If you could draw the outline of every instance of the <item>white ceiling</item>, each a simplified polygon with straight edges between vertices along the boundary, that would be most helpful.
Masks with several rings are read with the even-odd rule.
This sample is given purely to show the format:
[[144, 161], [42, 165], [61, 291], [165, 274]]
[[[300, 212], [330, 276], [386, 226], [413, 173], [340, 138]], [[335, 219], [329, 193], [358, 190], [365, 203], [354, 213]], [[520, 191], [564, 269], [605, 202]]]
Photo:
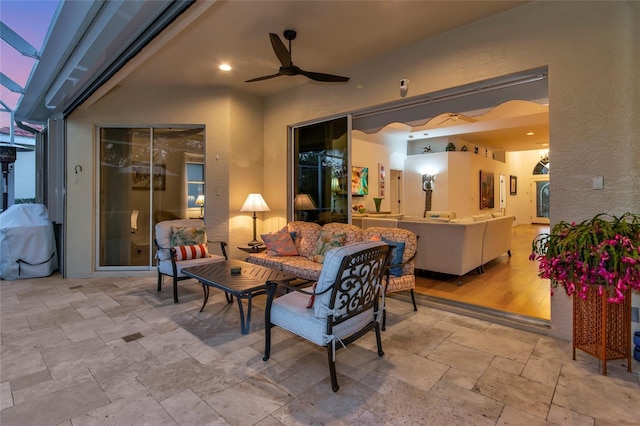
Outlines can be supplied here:
[[[285, 76], [253, 83], [244, 83], [247, 79], [276, 73], [280, 65], [271, 47], [268, 32], [277, 33], [286, 45], [282, 32], [287, 28], [299, 32], [291, 47], [293, 63], [304, 70], [349, 76], [347, 70], [355, 65], [401, 47], [462, 26], [526, 3], [522, 1], [225, 1], [212, 2], [196, 2], [176, 23], [175, 27], [186, 24], [183, 31], [166, 30], [155, 42], [161, 46], [120, 83], [124, 87], [150, 85], [156, 87], [178, 86], [204, 87], [227, 86], [261, 96], [269, 96], [302, 84], [328, 84], [311, 82], [304, 76]], [[425, 132], [431, 135], [462, 134], [469, 142], [499, 150], [541, 149], [539, 143], [548, 141], [548, 114], [537, 110], [517, 120], [499, 120], [499, 128], [485, 120], [466, 125], [450, 120], [445, 124], [456, 124], [445, 129], [441, 126], [431, 131], [429, 125], [416, 128], [397, 126], [390, 130], [395, 137], [422, 138]], [[223, 72], [217, 68], [222, 62], [233, 66], [233, 71]], [[539, 136], [523, 140], [522, 134], [532, 130]], [[441, 121], [436, 117], [431, 124]]]

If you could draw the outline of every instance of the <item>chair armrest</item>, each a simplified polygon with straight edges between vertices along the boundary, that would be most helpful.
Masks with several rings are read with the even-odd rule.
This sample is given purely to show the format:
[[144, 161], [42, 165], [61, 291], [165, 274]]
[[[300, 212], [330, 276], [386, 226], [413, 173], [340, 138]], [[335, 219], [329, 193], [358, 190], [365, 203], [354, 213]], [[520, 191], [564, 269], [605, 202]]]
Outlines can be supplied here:
[[220, 244], [220, 247], [225, 260], [228, 260], [228, 256], [226, 251], [226, 247], [228, 244], [224, 241], [214, 241], [208, 240], [207, 243]]
[[311, 296], [321, 295], [333, 289], [333, 285], [320, 292], [303, 290], [306, 288], [311, 286], [316, 283], [313, 281], [308, 281], [304, 283], [306, 287], [297, 286], [292, 284], [288, 281], [283, 281], [276, 280], [272, 281], [267, 281], [266, 285], [267, 287], [267, 306], [270, 307], [272, 301], [277, 293], [278, 285], [286, 288], [288, 293], [291, 290]]
[[154, 243], [156, 247], [156, 252], [155, 256], [157, 260], [158, 258], [158, 251], [163, 250], [169, 250], [170, 254], [170, 258], [175, 265], [177, 254], [176, 249], [173, 247], [163, 247], [159, 245], [156, 239], [154, 239]]

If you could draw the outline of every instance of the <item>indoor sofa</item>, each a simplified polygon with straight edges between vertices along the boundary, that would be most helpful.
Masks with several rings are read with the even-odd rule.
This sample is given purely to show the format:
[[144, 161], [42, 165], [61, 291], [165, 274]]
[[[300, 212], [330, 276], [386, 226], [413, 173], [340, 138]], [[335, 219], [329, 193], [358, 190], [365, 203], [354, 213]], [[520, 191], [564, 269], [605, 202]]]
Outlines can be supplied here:
[[412, 231], [418, 236], [418, 254], [415, 264], [416, 269], [459, 276], [458, 284], [462, 284], [462, 277], [469, 272], [475, 270], [481, 273], [485, 264], [505, 253], [510, 256], [513, 216], [498, 216], [494, 217], [490, 214], [482, 214], [449, 221], [436, 221], [428, 219], [404, 220], [398, 220], [398, 227]]

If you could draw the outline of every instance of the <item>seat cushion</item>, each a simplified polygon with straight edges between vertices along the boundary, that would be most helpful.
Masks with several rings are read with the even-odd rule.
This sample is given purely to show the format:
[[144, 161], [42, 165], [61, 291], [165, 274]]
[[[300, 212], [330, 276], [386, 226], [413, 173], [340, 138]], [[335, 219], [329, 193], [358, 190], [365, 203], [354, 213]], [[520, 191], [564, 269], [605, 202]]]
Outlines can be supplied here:
[[[321, 346], [325, 346], [332, 341], [332, 337], [326, 334], [327, 328], [327, 317], [319, 318], [315, 316], [312, 309], [306, 309], [309, 299], [308, 295], [294, 291], [281, 296], [274, 300], [271, 309], [271, 315], [270, 319], [271, 323], [278, 326]], [[339, 324], [333, 328], [333, 335], [340, 339], [344, 339], [362, 328], [374, 319], [372, 309], [362, 312], [362, 313]]]
[[[182, 269], [189, 267], [215, 262], [222, 262], [226, 260], [224, 256], [214, 255], [209, 255], [209, 257], [178, 261], [176, 263], [177, 277], [182, 277], [186, 276], [182, 274]], [[157, 266], [160, 273], [171, 276], [173, 275], [171, 259], [165, 260], [160, 260]]]
[[[410, 290], [416, 288], [416, 282], [415, 275], [412, 274], [408, 275], [404, 275], [399, 277], [391, 276], [390, 277], [389, 283], [386, 287], [386, 292], [388, 293], [406, 290]], [[385, 285], [386, 283], [386, 275], [384, 278]]]

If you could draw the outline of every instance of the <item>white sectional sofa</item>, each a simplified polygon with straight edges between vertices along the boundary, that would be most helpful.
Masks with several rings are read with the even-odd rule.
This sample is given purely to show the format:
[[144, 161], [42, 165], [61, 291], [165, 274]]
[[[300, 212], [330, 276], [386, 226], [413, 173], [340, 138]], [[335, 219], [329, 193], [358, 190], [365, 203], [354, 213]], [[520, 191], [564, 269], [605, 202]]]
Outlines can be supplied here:
[[[395, 220], [395, 225], [400, 228], [409, 230], [418, 236], [418, 247], [415, 263], [415, 269], [459, 276], [458, 283], [462, 284], [462, 276], [475, 269], [479, 273], [483, 273], [483, 265], [506, 253], [510, 256], [513, 216], [500, 216], [496, 213], [475, 215], [457, 219], [453, 212], [442, 212], [430, 218], [410, 217]], [[383, 219], [367, 218], [366, 223], [363, 218], [363, 228], [377, 226], [392, 226], [391, 219]]]

